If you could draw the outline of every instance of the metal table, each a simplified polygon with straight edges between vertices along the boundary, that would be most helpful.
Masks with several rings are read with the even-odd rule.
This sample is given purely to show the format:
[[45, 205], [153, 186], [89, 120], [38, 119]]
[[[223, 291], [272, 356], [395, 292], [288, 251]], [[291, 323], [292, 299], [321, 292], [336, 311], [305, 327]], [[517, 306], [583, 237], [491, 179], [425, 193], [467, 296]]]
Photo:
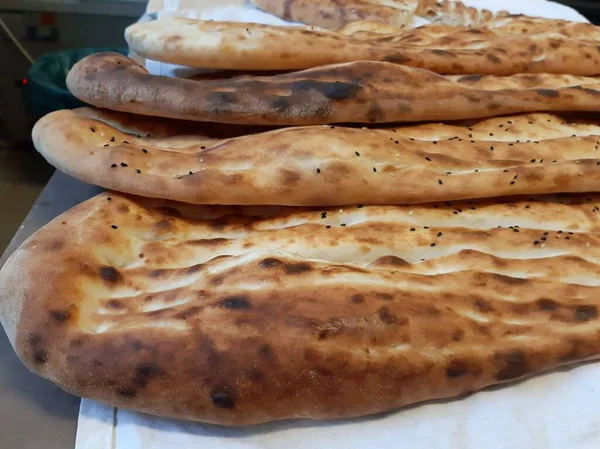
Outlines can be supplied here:
[[[51, 383], [29, 372], [15, 354], [4, 332], [0, 330], [0, 449], [70, 449], [74, 448], [80, 399], [64, 392]], [[102, 191], [99, 187], [85, 184], [59, 172], [55, 172], [0, 260], [0, 268], [4, 264], [9, 255], [28, 237], [61, 213]]]

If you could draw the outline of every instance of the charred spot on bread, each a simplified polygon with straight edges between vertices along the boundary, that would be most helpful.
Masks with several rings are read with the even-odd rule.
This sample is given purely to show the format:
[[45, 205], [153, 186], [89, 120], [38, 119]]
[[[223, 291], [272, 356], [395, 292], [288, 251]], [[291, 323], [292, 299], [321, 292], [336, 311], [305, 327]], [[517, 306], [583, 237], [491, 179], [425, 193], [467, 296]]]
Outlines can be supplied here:
[[598, 312], [596, 305], [580, 305], [575, 308], [573, 313], [575, 320], [585, 322], [597, 318]]
[[467, 363], [463, 361], [459, 360], [454, 360], [446, 367], [446, 378], [453, 379], [464, 376], [468, 373], [469, 367]]
[[220, 385], [213, 388], [210, 393], [210, 400], [216, 407], [220, 408], [229, 409], [233, 409], [236, 404], [235, 397], [231, 389], [228, 385]]
[[536, 89], [536, 91], [539, 95], [550, 98], [555, 98], [559, 97], [559, 92], [555, 90], [551, 89]]
[[229, 309], [248, 309], [252, 308], [252, 306], [249, 297], [242, 295], [238, 295], [236, 296], [230, 296], [223, 299], [218, 303], [223, 307]]
[[312, 268], [309, 263], [305, 263], [301, 262], [303, 263], [297, 263], [285, 264], [285, 272], [290, 275], [299, 274], [305, 273], [312, 270]]
[[267, 258], [262, 260], [259, 264], [260, 267], [265, 269], [276, 268], [282, 266], [283, 264], [279, 259], [273, 258]]
[[503, 381], [512, 380], [523, 376], [527, 373], [528, 367], [528, 362], [525, 353], [521, 350], [516, 350], [503, 353], [496, 353], [494, 357], [498, 366], [498, 370], [495, 378], [499, 381]]
[[114, 284], [118, 283], [122, 281], [122, 277], [118, 270], [111, 266], [104, 266], [99, 269], [99, 274], [102, 280], [110, 284]]

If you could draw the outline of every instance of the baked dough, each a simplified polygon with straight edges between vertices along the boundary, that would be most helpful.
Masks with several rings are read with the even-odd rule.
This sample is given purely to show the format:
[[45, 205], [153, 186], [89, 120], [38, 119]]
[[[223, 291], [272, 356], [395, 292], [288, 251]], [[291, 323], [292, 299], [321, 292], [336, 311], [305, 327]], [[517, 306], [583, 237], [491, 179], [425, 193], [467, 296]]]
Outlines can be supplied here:
[[104, 193], [74, 208], [32, 236], [8, 261], [0, 273], [0, 319], [21, 359], [29, 368], [73, 394], [148, 413], [221, 424], [250, 424], [288, 418], [327, 419], [367, 415], [425, 400], [456, 396], [600, 354], [599, 323], [600, 197], [596, 195], [497, 203], [467, 202], [404, 207], [357, 207], [305, 210], [215, 209]]
[[[204, 134], [190, 134], [189, 123], [186, 131], [160, 137], [145, 137], [125, 134], [101, 121], [86, 118], [81, 112], [59, 111], [46, 116], [34, 128], [33, 137], [36, 148], [55, 167], [85, 182], [128, 193], [200, 204], [287, 205], [400, 204], [519, 194], [600, 191], [600, 127], [595, 120], [564, 121], [561, 117], [545, 114], [536, 114], [489, 119], [466, 126], [431, 124], [383, 129], [363, 129], [330, 126], [287, 128], [230, 139], [209, 138]], [[117, 125], [122, 114], [107, 121]], [[103, 112], [105, 122], [111, 113]]]
[[441, 74], [480, 74], [509, 75], [517, 73], [566, 73], [578, 75], [600, 75], [600, 54], [596, 46], [600, 37], [600, 27], [585, 23], [575, 23], [559, 20], [504, 17], [479, 28], [431, 25], [389, 34], [357, 32], [354, 26], [347, 27], [338, 32], [316, 28], [279, 26], [232, 22], [216, 22], [182, 18], [171, 18], [131, 25], [125, 32], [127, 41], [132, 51], [145, 58], [192, 67], [245, 70], [292, 70], [309, 68], [330, 64], [365, 60], [389, 62], [426, 69]]
[[536, 111], [599, 111], [598, 78], [542, 74], [491, 78], [483, 76], [445, 77], [425, 70], [388, 63], [363, 61], [321, 67], [304, 71], [265, 77], [248, 76], [208, 81], [198, 81], [152, 75], [142, 66], [133, 60], [117, 53], [100, 53], [88, 56], [76, 64], [67, 76], [68, 89], [79, 99], [94, 106], [125, 112], [187, 120], [242, 124], [283, 125], [308, 125], [334, 123], [381, 123], [435, 120], [453, 120], [485, 117]]

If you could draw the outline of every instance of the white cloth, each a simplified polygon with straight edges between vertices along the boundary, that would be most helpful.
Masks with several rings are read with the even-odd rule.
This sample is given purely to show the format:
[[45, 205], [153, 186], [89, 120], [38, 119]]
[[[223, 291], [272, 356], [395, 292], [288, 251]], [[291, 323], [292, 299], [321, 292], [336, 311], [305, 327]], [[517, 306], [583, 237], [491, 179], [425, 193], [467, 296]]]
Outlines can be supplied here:
[[[600, 363], [591, 363], [579, 367], [556, 371], [507, 386], [496, 387], [473, 394], [466, 398], [420, 404], [391, 413], [353, 420], [320, 422], [310, 421], [277, 422], [253, 427], [233, 428], [201, 424], [156, 417], [104, 405], [91, 400], [82, 400], [75, 449], [284, 449], [387, 449], [410, 448], [445, 449], [600, 449], [600, 384]], [[505, 9], [513, 13], [527, 13], [540, 16], [585, 21], [583, 17], [570, 8], [543, 0], [466, 0], [468, 4], [494, 10]], [[256, 10], [229, 7], [207, 12], [177, 10], [177, 0], [171, 0], [171, 8], [160, 15], [175, 14], [206, 19], [248, 21], [258, 23], [282, 24], [279, 19]], [[153, 73], [171, 75], [174, 66], [149, 61], [147, 66]]]

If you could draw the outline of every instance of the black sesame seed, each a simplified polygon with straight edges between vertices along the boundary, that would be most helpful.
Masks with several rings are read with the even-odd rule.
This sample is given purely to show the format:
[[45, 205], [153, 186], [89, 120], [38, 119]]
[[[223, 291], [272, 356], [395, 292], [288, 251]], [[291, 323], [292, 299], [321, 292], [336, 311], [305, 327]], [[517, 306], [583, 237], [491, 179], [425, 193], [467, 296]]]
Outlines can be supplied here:
[[125, 141], [122, 142], [125, 144], [129, 144], [129, 142], [125, 140]]
[[429, 229], [429, 227], [427, 226], [422, 227], [425, 229]]
[[377, 172], [377, 170], [374, 166], [373, 168], [373, 172]]
[[129, 165], [123, 162], [119, 165], [121, 165], [121, 167], [126, 167]]
[[410, 228], [410, 230], [411, 232], [416, 230], [416, 228]]
[[436, 141], [431, 142], [434, 144], [435, 144], [439, 143]]
[[357, 208], [362, 208], [365, 206], [363, 205], [357, 205]]
[[136, 168], [136, 173], [139, 174], [141, 174], [141, 170], [137, 169]]
[[146, 154], [148, 153], [148, 150], [146, 149], [142, 149], [142, 152]]
[[327, 225], [326, 228], [326, 229], [330, 229], [331, 227], [331, 225]]
[[534, 245], [538, 245], [540, 242], [537, 240], [536, 239], [533, 243]]
[[321, 172], [320, 168], [317, 168], [316, 170], [317, 174], [321, 173]]
[[438, 238], [442, 236], [442, 232], [438, 232], [437, 236]]
[[512, 143], [507, 144], [510, 146], [514, 146], [514, 144]]
[[428, 161], [431, 161], [431, 158], [430, 157], [426, 157], [424, 158]]
[[567, 236], [566, 235], [565, 240], [569, 240], [570, 238], [571, 237]]
[[346, 227], [346, 225], [347, 224], [343, 223], [339, 225], [342, 227]]
[[436, 243], [432, 243], [431, 242], [430, 247], [432, 247], [436, 246]]
[[511, 181], [510, 184], [510, 185], [514, 185], [515, 183], [515, 181]]
[[200, 149], [202, 150], [206, 149], [206, 146], [201, 146]]
[[112, 198], [111, 197], [107, 197], [108, 202], [109, 201], [112, 201]]
[[493, 151], [494, 151], [494, 147], [492, 146], [490, 146], [490, 150]]
[[189, 171], [189, 175], [193, 175], [194, 174], [193, 171]]
[[91, 127], [90, 129], [94, 134], [96, 132], [95, 128]]
[[412, 138], [409, 138], [410, 141], [414, 141], [416, 139]]
[[504, 169], [503, 172], [507, 173], [508, 171], [508, 169]]
[[111, 228], [114, 229], [118, 229], [118, 226], [116, 225], [112, 225]]
[[111, 168], [116, 168], [117, 166], [118, 165], [113, 163], [111, 166]]
[[360, 153], [357, 151], [355, 151], [356, 156], [360, 156]]
[[443, 183], [441, 179], [438, 179], [438, 184], [440, 185], [444, 184]]
[[528, 205], [525, 206], [526, 210], [527, 209], [531, 207]]
[[110, 141], [113, 142], [115, 142], [115, 137], [111, 137]]
[[535, 161], [536, 163], [536, 159], [531, 159], [530, 162], [534, 163]]
[[322, 212], [321, 215], [321, 219], [325, 219], [327, 216], [327, 212]]
[[109, 144], [105, 144], [102, 146], [106, 147], [109, 147]]

